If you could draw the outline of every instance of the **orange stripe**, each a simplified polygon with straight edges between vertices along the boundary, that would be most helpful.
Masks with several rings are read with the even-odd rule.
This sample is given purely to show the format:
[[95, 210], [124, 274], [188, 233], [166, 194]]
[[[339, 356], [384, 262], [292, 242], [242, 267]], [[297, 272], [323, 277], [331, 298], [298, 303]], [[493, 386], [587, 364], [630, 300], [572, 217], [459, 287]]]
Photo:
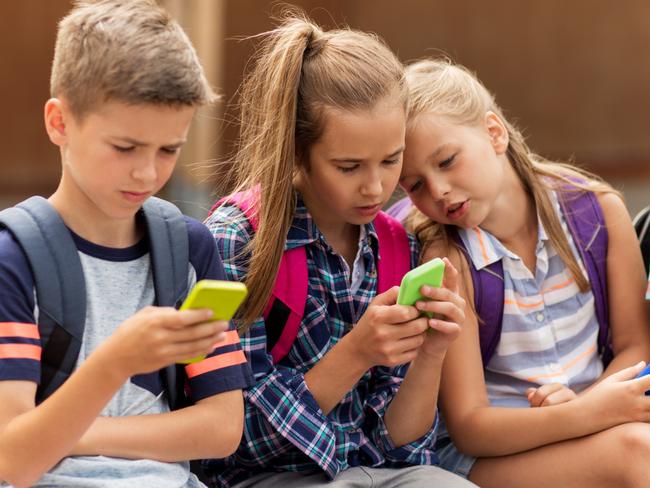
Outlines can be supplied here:
[[563, 367], [566, 369], [570, 368], [576, 364], [586, 356], [592, 353], [596, 350], [596, 345], [592, 345], [592, 346], [582, 353], [577, 356]]
[[538, 302], [532, 303], [527, 303], [511, 300], [504, 300], [504, 304], [507, 305], [516, 305], [521, 308], [534, 308], [544, 304], [543, 300]]
[[237, 331], [233, 330], [225, 333], [226, 338], [222, 341], [216, 342], [213, 347], [215, 348], [224, 347], [229, 345], [240, 344], [240, 338]]
[[484, 241], [483, 240], [482, 234], [479, 228], [477, 227], [473, 229], [476, 233], [478, 237], [479, 241], [479, 245], [480, 245], [484, 262], [484, 266], [488, 264], [488, 257]]
[[243, 351], [239, 350], [211, 357], [197, 363], [191, 364], [185, 367], [189, 379], [199, 375], [212, 371], [235, 365], [244, 363], [247, 361]]
[[[533, 308], [544, 305], [543, 301], [528, 303], [512, 300], [504, 300], [504, 305], [516, 305], [521, 308]], [[553, 286], [541, 291], [541, 294], [545, 294], [551, 291], [561, 289], [571, 284], [574, 281], [571, 277], [564, 282]]]
[[27, 344], [0, 344], [0, 359], [27, 359], [40, 360], [41, 356], [41, 347], [39, 346]]
[[593, 345], [581, 354], [580, 354], [568, 363], [562, 367], [562, 371], [561, 372], [539, 375], [525, 379], [530, 382], [535, 382], [539, 379], [544, 378], [549, 378], [566, 374], [566, 370], [576, 364], [582, 359], [586, 356], [594, 352], [597, 346]]
[[564, 282], [553, 286], [541, 291], [542, 294], [544, 294], [554, 290], [557, 290], [565, 287], [569, 285], [574, 282], [573, 278], [569, 278]]
[[33, 324], [25, 323], [18, 323], [9, 322], [5, 323], [0, 323], [0, 337], [18, 337], [34, 339], [40, 339], [37, 325]]

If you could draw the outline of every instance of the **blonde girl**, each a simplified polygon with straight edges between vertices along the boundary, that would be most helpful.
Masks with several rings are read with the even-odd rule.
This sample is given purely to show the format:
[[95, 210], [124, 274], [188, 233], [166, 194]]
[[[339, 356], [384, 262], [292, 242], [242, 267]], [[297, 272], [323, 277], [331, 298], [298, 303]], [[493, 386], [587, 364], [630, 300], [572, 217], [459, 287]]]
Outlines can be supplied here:
[[[446, 426], [437, 442], [442, 465], [485, 487], [522, 486], [645, 486], [650, 472], [647, 462], [650, 444], [650, 399], [642, 394], [650, 388], [650, 378], [634, 379], [650, 354], [647, 312], [643, 299], [645, 287], [642, 259], [630, 219], [620, 195], [596, 177], [563, 164], [551, 163], [531, 153], [520, 132], [506, 120], [490, 93], [469, 71], [446, 60], [423, 60], [406, 68], [410, 97], [403, 171], [400, 182], [418, 209], [407, 218], [424, 243], [424, 259], [446, 254], [461, 272], [464, 298], [484, 310], [491, 308], [478, 302], [497, 288], [503, 301], [500, 322], [468, 312], [459, 337], [448, 350], [441, 382], [441, 410]], [[574, 238], [575, 228], [588, 225], [591, 213], [603, 217], [589, 241]], [[496, 347], [482, 359], [482, 342], [496, 325], [501, 329]], [[596, 255], [596, 265], [603, 267], [602, 283], [591, 279], [594, 265], [585, 261], [587, 253]], [[497, 284], [485, 285], [495, 264], [499, 266]], [[608, 322], [608, 338], [603, 347], [598, 330]], [[591, 209], [577, 206], [580, 201], [594, 202]], [[601, 252], [590, 248], [602, 242]]]
[[[417, 308], [396, 305], [397, 286], [377, 295], [378, 237], [374, 220], [397, 186], [404, 147], [406, 94], [401, 63], [376, 36], [347, 29], [325, 32], [305, 18], [292, 14], [276, 29], [263, 35], [255, 66], [241, 89], [241, 136], [233, 167], [239, 193], [225, 199], [207, 221], [216, 239], [230, 279], [246, 282], [251, 297], [241, 318], [245, 332], [241, 340], [258, 383], [246, 393], [245, 438], [234, 456], [214, 466], [215, 481], [222, 486], [276, 486], [289, 487], [334, 486], [395, 486], [400, 482], [410, 486], [465, 486], [467, 482], [431, 465], [437, 462], [433, 448], [436, 429], [436, 404], [440, 366], [449, 343], [457, 336], [465, 305], [456, 292], [456, 272], [450, 264], [445, 289], [424, 291], [437, 302], [419, 303]], [[269, 336], [282, 324], [274, 323], [275, 314], [264, 315], [283, 256], [299, 247], [305, 250], [308, 285], [305, 307], [297, 334], [287, 354], [274, 361]], [[405, 247], [410, 266], [417, 262], [419, 251], [411, 238]], [[441, 319], [429, 320], [419, 315], [424, 310], [442, 313]], [[235, 200], [247, 194], [245, 203]]]

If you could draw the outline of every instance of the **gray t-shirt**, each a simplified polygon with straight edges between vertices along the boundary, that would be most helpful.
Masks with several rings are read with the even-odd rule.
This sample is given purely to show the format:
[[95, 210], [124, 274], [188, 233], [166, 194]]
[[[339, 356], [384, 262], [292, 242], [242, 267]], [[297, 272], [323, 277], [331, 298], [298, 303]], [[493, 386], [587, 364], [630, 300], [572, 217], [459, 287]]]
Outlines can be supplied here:
[[[154, 303], [154, 293], [151, 263], [148, 253], [131, 261], [109, 261], [79, 252], [86, 282], [87, 309], [85, 330], [77, 366], [84, 362], [91, 353], [112, 334], [116, 326], [144, 307]], [[38, 481], [36, 487], [134, 487], [196, 487], [203, 486], [189, 470], [189, 463], [171, 463], [148, 460], [131, 460], [99, 456], [67, 457]], [[164, 391], [137, 384], [137, 377], [125, 383], [104, 408], [101, 415], [110, 417], [155, 414], [169, 411]], [[196, 272], [190, 267], [190, 286], [196, 281]]]
[[[115, 249], [98, 246], [73, 235], [84, 272], [87, 303], [85, 330], [77, 365], [81, 364], [126, 319], [144, 307], [155, 303], [152, 269], [147, 238], [134, 246], [124, 249]], [[35, 487], [186, 487], [190, 488], [204, 486], [190, 471], [188, 462], [169, 463], [150, 460], [137, 460], [98, 456], [76, 456], [65, 458], [38, 481]], [[30, 269], [22, 251], [9, 232], [0, 230], [0, 323], [7, 322], [33, 324], [38, 323], [38, 308]], [[115, 417], [163, 413], [169, 410], [160, 374], [157, 372], [133, 377], [123, 385], [101, 412], [101, 416]], [[215, 369], [188, 379], [192, 400], [196, 401], [225, 391], [247, 387], [253, 379], [239, 343], [217, 348], [210, 356], [240, 351], [242, 363]], [[187, 283], [191, 286], [199, 279], [224, 279], [223, 269], [213, 237], [203, 225], [190, 219], [186, 219], [190, 241], [190, 265]], [[32, 359], [0, 360], [0, 380], [23, 380], [38, 381], [40, 376], [40, 362]], [[40, 339], [18, 338], [10, 340], [32, 343], [40, 348]]]

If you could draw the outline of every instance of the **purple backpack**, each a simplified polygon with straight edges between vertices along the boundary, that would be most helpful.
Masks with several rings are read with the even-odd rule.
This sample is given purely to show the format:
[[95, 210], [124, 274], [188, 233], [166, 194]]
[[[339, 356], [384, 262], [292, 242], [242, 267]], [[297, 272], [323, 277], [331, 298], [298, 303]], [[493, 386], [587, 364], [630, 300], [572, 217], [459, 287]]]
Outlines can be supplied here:
[[[598, 349], [605, 366], [610, 362], [613, 356], [609, 334], [609, 320], [606, 261], [607, 257], [608, 235], [601, 207], [594, 193], [587, 192], [558, 192], [560, 205], [569, 228], [583, 261], [595, 300], [595, 312], [599, 324]], [[478, 271], [474, 266], [467, 251], [454, 226], [447, 226], [451, 236], [467, 257], [474, 287], [474, 303], [476, 312], [483, 322], [479, 327], [480, 344], [483, 364], [487, 365], [495, 351], [500, 339], [503, 315], [504, 293], [504, 278], [502, 261], [500, 260]], [[407, 196], [386, 210], [388, 214], [401, 221], [405, 219], [413, 205]]]
[[[264, 312], [267, 340], [267, 347], [275, 365], [288, 354], [298, 334], [303, 317], [308, 294], [308, 269], [305, 247], [301, 246], [286, 251], [283, 253], [270, 300]], [[377, 265], [378, 294], [386, 291], [393, 286], [400, 284], [402, 277], [411, 269], [411, 252], [407, 234], [400, 222], [381, 211], [373, 221], [378, 237], [380, 259]], [[249, 221], [254, 231], [258, 228], [258, 219], [255, 211], [258, 203], [258, 195], [253, 191], [245, 191], [228, 196], [218, 201], [211, 210], [210, 214], [224, 202], [232, 203], [240, 209]]]

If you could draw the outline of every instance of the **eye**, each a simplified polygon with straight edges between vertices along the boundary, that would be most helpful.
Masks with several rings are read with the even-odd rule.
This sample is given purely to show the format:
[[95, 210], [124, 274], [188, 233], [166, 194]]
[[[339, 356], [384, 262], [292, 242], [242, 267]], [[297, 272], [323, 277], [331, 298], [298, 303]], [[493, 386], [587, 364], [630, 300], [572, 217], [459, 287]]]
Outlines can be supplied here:
[[422, 186], [422, 180], [418, 180], [405, 189], [409, 193], [413, 193], [418, 191]]
[[445, 168], [449, 167], [453, 162], [456, 156], [456, 153], [448, 158], [439, 163], [439, 167], [444, 169]]
[[174, 155], [178, 153], [180, 149], [179, 147], [164, 147], [160, 148], [160, 151], [166, 155]]
[[343, 173], [349, 173], [357, 169], [359, 166], [360, 165], [356, 164], [352, 166], [337, 166], [337, 169]]
[[127, 153], [132, 151], [135, 147], [136, 146], [124, 146], [112, 145], [113, 149], [118, 152], [123, 153]]
[[400, 162], [400, 158], [395, 158], [393, 159], [388, 159], [383, 161], [383, 164], [388, 165], [394, 165], [399, 163]]

